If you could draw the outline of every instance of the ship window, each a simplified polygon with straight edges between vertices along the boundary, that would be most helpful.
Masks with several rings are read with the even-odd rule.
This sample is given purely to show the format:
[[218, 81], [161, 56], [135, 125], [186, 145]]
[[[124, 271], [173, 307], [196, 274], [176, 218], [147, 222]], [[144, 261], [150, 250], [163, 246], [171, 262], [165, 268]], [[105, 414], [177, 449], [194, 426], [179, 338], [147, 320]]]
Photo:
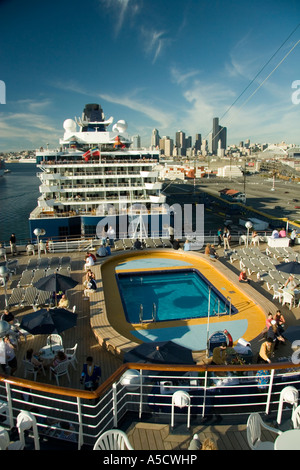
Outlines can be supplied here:
[[95, 235], [96, 233], [96, 225], [85, 225], [84, 228], [85, 235]]
[[64, 226], [60, 226], [62, 227], [58, 227], [59, 235], [60, 237], [67, 236], [69, 235], [69, 231], [68, 227]]

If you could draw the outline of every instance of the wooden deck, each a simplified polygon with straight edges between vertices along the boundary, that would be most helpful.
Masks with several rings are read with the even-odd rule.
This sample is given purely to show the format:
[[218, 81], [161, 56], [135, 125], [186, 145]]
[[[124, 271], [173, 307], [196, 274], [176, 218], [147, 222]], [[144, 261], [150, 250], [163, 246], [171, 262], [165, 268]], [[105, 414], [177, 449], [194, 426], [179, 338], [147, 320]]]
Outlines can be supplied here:
[[[84, 277], [83, 264], [84, 253], [71, 253], [72, 263], [72, 269], [71, 274], [72, 278], [78, 281], [78, 285], [67, 293], [70, 303], [70, 307], [76, 305], [77, 325], [73, 328], [62, 333], [63, 344], [64, 348], [73, 347], [77, 342], [78, 346], [76, 357], [78, 362], [76, 371], [70, 365], [69, 370], [71, 381], [69, 384], [66, 375], [60, 379], [60, 385], [75, 388], [82, 388], [80, 381], [82, 366], [85, 361], [87, 356], [93, 356], [94, 362], [101, 366], [102, 372], [101, 384], [123, 363], [119, 358], [111, 354], [99, 345], [93, 332], [90, 325], [90, 301], [83, 296], [83, 287], [82, 283]], [[46, 344], [46, 335], [38, 335], [34, 336], [28, 336], [26, 341], [22, 338], [18, 345], [16, 352], [18, 367], [15, 376], [24, 378], [24, 368], [22, 362], [27, 349], [33, 348], [36, 353]], [[16, 286], [22, 271], [27, 264], [29, 257], [24, 255], [18, 256], [20, 266], [17, 274], [13, 276], [9, 283], [8, 296], [12, 288]], [[34, 311], [30, 308], [23, 308], [12, 307], [11, 310], [17, 319], [21, 321], [23, 316]], [[56, 384], [55, 378], [49, 380], [49, 368], [46, 364], [46, 376], [39, 374], [36, 380], [42, 383], [47, 383]], [[4, 307], [4, 296], [0, 295], [1, 311]], [[57, 254], [47, 254], [48, 257], [57, 256]], [[28, 375], [28, 379], [33, 378]]]
[[[141, 450], [145, 451], [150, 450], [154, 451], [159, 450], [164, 451], [187, 450], [194, 433], [198, 434], [201, 444], [206, 439], [211, 439], [215, 444], [217, 450], [250, 450], [247, 440], [246, 424], [238, 425], [221, 425], [223, 424], [202, 425], [193, 427], [189, 430], [183, 425], [174, 428], [173, 433], [168, 424], [150, 423], [141, 422], [139, 423], [134, 423], [126, 429], [129, 440], [135, 450]], [[278, 435], [265, 429], [262, 432], [262, 440], [274, 442]]]
[[[107, 345], [100, 338], [105, 338], [104, 328], [110, 325], [104, 325], [101, 316], [103, 297], [103, 293], [101, 285], [101, 279], [97, 279], [99, 288], [97, 294], [90, 299], [84, 298], [82, 282], [84, 278], [83, 261], [84, 253], [76, 252], [70, 254], [72, 261], [72, 277], [80, 283], [73, 289], [67, 292], [70, 302], [70, 306], [76, 305], [77, 326], [62, 333], [64, 348], [73, 347], [77, 342], [78, 346], [77, 353], [77, 371], [70, 367], [71, 381], [69, 385], [65, 376], [61, 380], [61, 385], [76, 388], [82, 388], [79, 381], [82, 365], [85, 361], [87, 356], [91, 355], [96, 363], [102, 367], [102, 377], [101, 382], [105, 381], [122, 363], [122, 359], [116, 354], [112, 354], [113, 350], [107, 350]], [[265, 309], [274, 312], [280, 307], [288, 324], [298, 324], [300, 316], [300, 308], [289, 309], [273, 302], [271, 293], [259, 285], [259, 283], [253, 282], [250, 286], [246, 285], [242, 288], [255, 300], [260, 301], [263, 295], [265, 299]], [[18, 363], [18, 368], [15, 376], [24, 377], [24, 371], [22, 361], [27, 349], [33, 348], [36, 353], [46, 342], [46, 335], [28, 336], [26, 343], [22, 338], [16, 352]], [[22, 254], [18, 257], [20, 266], [17, 274], [13, 276], [8, 285], [8, 297], [13, 287], [16, 287], [22, 271], [28, 263], [29, 256]], [[229, 280], [236, 281], [237, 275], [237, 266], [231, 265], [228, 260], [220, 259], [218, 270], [226, 272]], [[28, 308], [11, 308], [17, 320], [21, 320], [22, 316], [34, 311]], [[264, 335], [260, 335], [251, 342], [254, 354], [258, 352]], [[290, 344], [280, 346], [277, 354], [281, 356], [287, 356], [291, 354]], [[47, 370], [46, 376], [38, 375], [38, 382], [55, 384], [55, 381], [49, 382], [49, 374]], [[99, 269], [104, 259], [98, 259], [94, 270], [97, 276], [101, 275]], [[202, 353], [197, 353], [195, 359], [201, 364], [204, 357]], [[4, 309], [4, 295], [0, 295], [0, 308]], [[47, 254], [48, 257], [59, 256], [56, 254]], [[69, 253], [60, 253], [61, 257]], [[219, 250], [221, 256], [223, 250]], [[226, 269], [222, 268], [224, 263]]]

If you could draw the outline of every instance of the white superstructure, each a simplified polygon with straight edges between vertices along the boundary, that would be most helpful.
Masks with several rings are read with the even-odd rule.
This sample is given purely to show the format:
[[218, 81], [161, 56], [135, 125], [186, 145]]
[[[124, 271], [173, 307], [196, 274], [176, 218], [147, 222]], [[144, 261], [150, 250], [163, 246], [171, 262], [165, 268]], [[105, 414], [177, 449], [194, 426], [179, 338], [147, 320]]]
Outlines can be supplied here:
[[[36, 152], [37, 164], [40, 171], [38, 175], [41, 181], [38, 205], [30, 215], [30, 220], [84, 217], [104, 217], [113, 213], [124, 214], [133, 209], [137, 212], [150, 213], [152, 204], [163, 204], [167, 197], [161, 193], [162, 184], [159, 180], [159, 150], [130, 149], [131, 140], [127, 133], [127, 123], [122, 120], [113, 125], [113, 118], [105, 119], [100, 105], [92, 104], [85, 107], [82, 117], [74, 120], [68, 118], [64, 123], [64, 135], [60, 142], [60, 148], [56, 150], [46, 150], [42, 148]], [[54, 230], [55, 234], [74, 234], [74, 226], [72, 230]], [[91, 220], [86, 224], [83, 218], [80, 222], [80, 233], [84, 232], [84, 225], [93, 225]], [[71, 223], [63, 226], [71, 228]], [[107, 129], [112, 125], [111, 132]]]

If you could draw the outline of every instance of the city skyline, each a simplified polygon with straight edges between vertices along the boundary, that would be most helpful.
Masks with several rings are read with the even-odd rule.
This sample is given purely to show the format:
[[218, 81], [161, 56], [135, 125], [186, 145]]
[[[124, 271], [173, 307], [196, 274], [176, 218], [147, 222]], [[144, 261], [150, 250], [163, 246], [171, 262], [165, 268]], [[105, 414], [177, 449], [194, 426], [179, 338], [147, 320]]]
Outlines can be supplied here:
[[220, 125], [227, 129], [227, 144], [231, 145], [248, 139], [252, 142], [271, 143], [286, 142], [300, 145], [300, 78], [299, 73], [300, 51], [299, 2], [295, 0], [273, 2], [269, 0], [248, 2], [244, 0], [227, 2], [219, 0], [188, 0], [183, 3], [176, 0], [153, 1], [139, 0], [93, 0], [83, 3], [78, 0], [23, 2], [19, 0], [1, 0], [0, 5], [1, 27], [0, 62], [0, 152], [39, 148], [43, 146], [56, 147], [63, 134], [64, 119], [80, 116], [86, 103], [100, 103], [107, 118], [114, 116], [114, 122], [124, 118], [128, 124], [128, 133], [132, 136], [140, 135], [142, 147], [150, 146], [152, 130], [157, 128], [161, 136], [167, 135], [174, 139], [178, 129], [194, 139], [197, 133], [207, 140], [213, 129], [213, 119], [218, 115]]

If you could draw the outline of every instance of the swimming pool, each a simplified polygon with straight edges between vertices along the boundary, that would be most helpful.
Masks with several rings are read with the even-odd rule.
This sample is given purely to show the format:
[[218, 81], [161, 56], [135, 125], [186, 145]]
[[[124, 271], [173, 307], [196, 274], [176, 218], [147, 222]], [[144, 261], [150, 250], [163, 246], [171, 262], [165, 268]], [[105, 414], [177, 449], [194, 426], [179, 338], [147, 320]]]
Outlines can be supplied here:
[[226, 299], [197, 269], [181, 269], [175, 270], [129, 272], [120, 272], [116, 274], [117, 281], [125, 315], [127, 322], [135, 324], [146, 322], [160, 322], [174, 320], [180, 320], [196, 318], [204, 318], [208, 316], [208, 310], [210, 316], [215, 316], [223, 314], [232, 314], [237, 313], [237, 309], [230, 303], [230, 299]]

